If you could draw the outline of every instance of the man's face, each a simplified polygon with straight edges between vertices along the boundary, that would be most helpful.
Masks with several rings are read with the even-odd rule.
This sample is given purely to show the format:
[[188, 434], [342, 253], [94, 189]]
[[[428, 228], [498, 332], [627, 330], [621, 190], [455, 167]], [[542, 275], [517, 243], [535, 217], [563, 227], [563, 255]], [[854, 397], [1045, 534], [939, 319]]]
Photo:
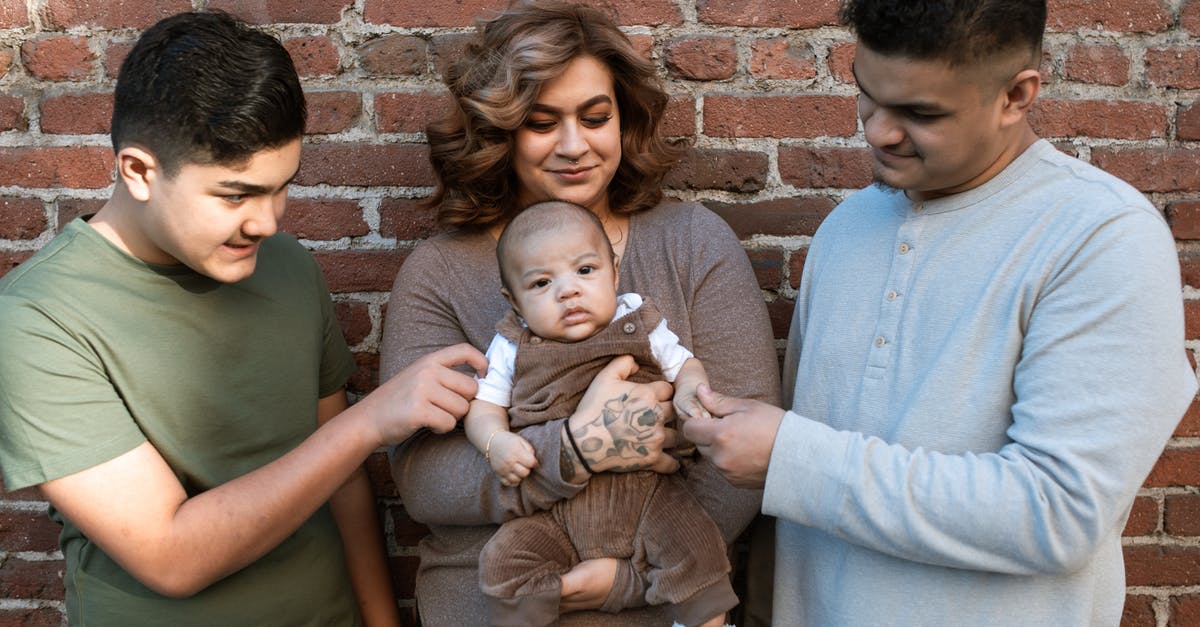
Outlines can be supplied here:
[[149, 182], [149, 197], [137, 218], [143, 247], [132, 252], [144, 261], [162, 264], [183, 264], [202, 274], [222, 282], [236, 282], [248, 277], [254, 272], [259, 243], [276, 232], [278, 219], [282, 218], [288, 187], [299, 167], [301, 140], [296, 139], [278, 148], [261, 150], [241, 164], [184, 164], [173, 177], [165, 177], [159, 169]]
[[1005, 132], [1000, 116], [1004, 101], [1004, 87], [992, 78], [971, 73], [974, 66], [954, 68], [942, 61], [884, 56], [859, 43], [855, 54], [854, 72], [860, 91], [858, 109], [867, 143], [871, 146], [873, 172], [877, 180], [889, 186], [904, 190], [915, 200], [925, 200], [968, 190], [988, 180], [1006, 166], [1001, 156], [1012, 135]]

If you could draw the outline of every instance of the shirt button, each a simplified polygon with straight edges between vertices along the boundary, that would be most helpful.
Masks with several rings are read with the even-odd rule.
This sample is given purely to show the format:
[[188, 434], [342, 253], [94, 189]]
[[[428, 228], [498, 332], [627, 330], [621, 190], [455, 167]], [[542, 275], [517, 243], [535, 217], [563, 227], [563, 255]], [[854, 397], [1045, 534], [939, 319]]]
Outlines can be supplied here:
[[899, 296], [897, 292], [893, 290], [894, 291], [889, 291], [886, 296], [886, 297], [888, 301], [892, 301], [896, 300]]
[[636, 327], [635, 323], [631, 322], [627, 322], [623, 325], [622, 330], [627, 334], [631, 334], [636, 331]]
[[881, 347], [885, 345], [886, 344], [886, 340], [881, 336], [875, 339], [875, 344], [877, 347]]
[[541, 337], [537, 336], [532, 336], [529, 341], [533, 344], [537, 344], [541, 343], [542, 339]]
[[911, 250], [910, 246], [906, 243], [901, 243], [898, 248], [900, 254], [906, 254]]

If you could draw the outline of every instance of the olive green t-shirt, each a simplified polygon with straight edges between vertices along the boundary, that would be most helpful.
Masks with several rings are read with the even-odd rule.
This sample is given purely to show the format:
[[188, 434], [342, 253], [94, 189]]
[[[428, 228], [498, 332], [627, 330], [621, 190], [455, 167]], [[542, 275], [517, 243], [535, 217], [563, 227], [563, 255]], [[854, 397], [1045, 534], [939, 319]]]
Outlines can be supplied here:
[[[222, 284], [184, 267], [147, 264], [122, 252], [82, 220], [75, 220], [35, 255], [0, 280], [0, 463], [9, 490], [34, 485], [98, 465], [150, 440], [192, 496], [270, 463], [315, 431], [318, 399], [341, 389], [354, 368], [318, 265], [294, 239], [280, 234], [262, 242], [254, 275], [238, 283]], [[253, 564], [187, 599], [167, 599], [142, 586], [52, 508], [50, 516], [64, 525], [59, 541], [65, 558], [66, 605], [72, 625], [354, 625], [360, 622], [345, 570], [340, 538], [328, 507], [323, 507], [278, 547]]]

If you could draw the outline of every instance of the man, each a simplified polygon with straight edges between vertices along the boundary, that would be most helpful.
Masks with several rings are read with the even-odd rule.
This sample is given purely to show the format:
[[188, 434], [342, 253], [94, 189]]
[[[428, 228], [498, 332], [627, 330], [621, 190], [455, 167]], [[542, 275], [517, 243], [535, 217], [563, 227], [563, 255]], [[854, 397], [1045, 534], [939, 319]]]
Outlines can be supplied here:
[[1125, 594], [1120, 536], [1134, 496], [1196, 391], [1196, 381], [1184, 354], [1178, 260], [1171, 235], [1160, 214], [1131, 187], [1037, 139], [1026, 117], [1038, 94], [1044, 0], [850, 0], [841, 15], [859, 37], [853, 70], [860, 89], [859, 111], [878, 183], [851, 196], [834, 211], [815, 234], [806, 260], [784, 367], [786, 411], [705, 391], [701, 401], [719, 420], [689, 420], [683, 432], [738, 485], [765, 485], [763, 512], [778, 517], [774, 621], [784, 625], [1117, 625]]
[[125, 60], [117, 82], [112, 134], [119, 177], [111, 199], [96, 215], [76, 221], [0, 283], [0, 461], [9, 490], [38, 484], [62, 528], [67, 612], [72, 625], [349, 625], [398, 623], [371, 489], [361, 463], [376, 448], [402, 441], [421, 426], [446, 432], [466, 410], [475, 384], [451, 366], [486, 367], [482, 355], [468, 346], [451, 347], [417, 362], [349, 409], [343, 386], [354, 368], [317, 265], [295, 240], [275, 233], [288, 188], [298, 169], [306, 106], [295, 70], [280, 42], [221, 13], [190, 13], [168, 18], [146, 31]]

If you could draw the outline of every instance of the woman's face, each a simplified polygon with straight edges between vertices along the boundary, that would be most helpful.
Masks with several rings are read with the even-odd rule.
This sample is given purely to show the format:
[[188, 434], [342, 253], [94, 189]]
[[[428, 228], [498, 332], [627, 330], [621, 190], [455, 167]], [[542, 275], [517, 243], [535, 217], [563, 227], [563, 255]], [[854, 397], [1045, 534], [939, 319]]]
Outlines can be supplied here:
[[608, 215], [608, 186], [615, 174], [622, 156], [619, 113], [612, 74], [605, 64], [590, 56], [580, 56], [570, 62], [561, 75], [544, 83], [525, 123], [515, 134], [514, 169], [518, 183], [518, 195], [521, 206], [552, 199], [566, 200], [583, 206], [602, 216]]

